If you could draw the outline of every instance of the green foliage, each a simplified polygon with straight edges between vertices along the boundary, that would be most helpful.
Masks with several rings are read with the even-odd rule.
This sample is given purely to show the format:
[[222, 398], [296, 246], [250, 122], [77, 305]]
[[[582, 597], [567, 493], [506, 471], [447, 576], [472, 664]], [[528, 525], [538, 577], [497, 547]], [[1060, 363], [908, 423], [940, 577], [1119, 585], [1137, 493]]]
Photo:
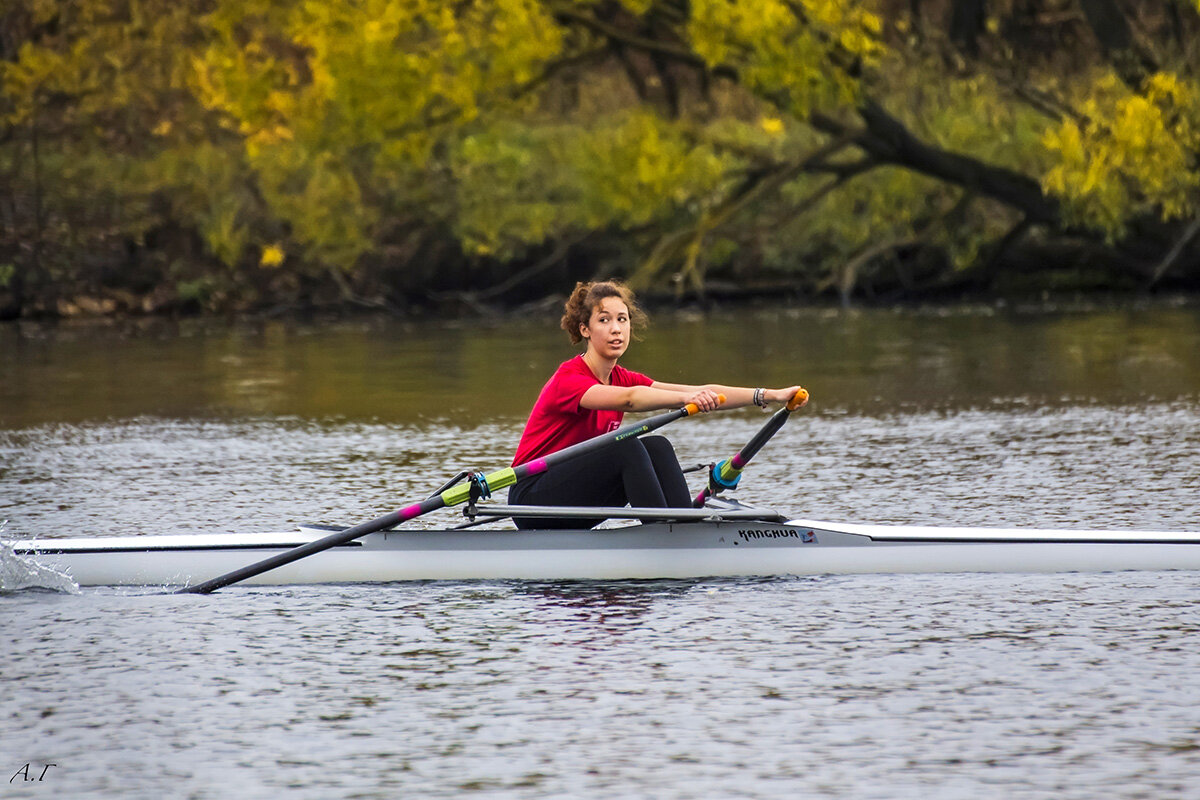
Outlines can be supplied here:
[[852, 102], [858, 95], [858, 83], [847, 67], [874, 67], [883, 51], [879, 38], [882, 24], [879, 17], [862, 4], [843, 0], [747, 0], [739, 3], [726, 0], [696, 0], [691, 3], [691, 16], [686, 30], [693, 49], [711, 66], [731, 65], [737, 68], [741, 83], [750, 90], [781, 103], [791, 113], [803, 119], [813, 109]]
[[[0, 70], [0, 197], [10, 210], [0, 231], [0, 256], [43, 285], [97, 283], [95, 263], [118, 264], [131, 252], [157, 248], [161, 277], [185, 301], [213, 309], [272, 280], [292, 287], [315, 274], [346, 288], [374, 269], [416, 269], [413, 242], [439, 238], [442, 262], [420, 272], [521, 261], [535, 249], [596, 235], [641, 256], [627, 271], [645, 283], [701, 282], [707, 268], [753, 264], [799, 272], [814, 285], [846, 284], [848, 269], [890, 243], [935, 246], [950, 264], [966, 268], [1021, 220], [1024, 209], [987, 199], [971, 172], [938, 179], [914, 170], [903, 152], [873, 157], [861, 143], [867, 101], [878, 102], [927, 146], [1034, 179], [1061, 204], [1065, 219], [1042, 224], [1117, 239], [1148, 215], [1170, 222], [1200, 214], [1200, 87], [1191, 71], [1166, 64], [1133, 90], [1082, 48], [1070, 54], [1073, 71], [1021, 60], [995, 19], [987, 25], [988, 59], [967, 60], [897, 7], [872, 0], [468, 0], [213, 0], [185, 4], [156, 0], [12, 0], [14, 28]], [[833, 120], [851, 134], [823, 160], [812, 156], [831, 144], [819, 121]], [[1181, 17], [1179, 65], [1198, 20]], [[193, 262], [183, 273], [161, 267], [181, 259]]]
[[1110, 73], [1094, 81], [1081, 106], [1083, 120], [1069, 119], [1045, 135], [1045, 147], [1056, 159], [1042, 179], [1047, 190], [1063, 198], [1071, 218], [1078, 224], [1099, 228], [1115, 238], [1123, 234], [1130, 217], [1150, 212], [1168, 221], [1200, 212], [1200, 86], [1175, 74], [1160, 72], [1149, 77], [1138, 92], [1131, 91]]
[[578, 224], [578, 195], [567, 172], [575, 130], [571, 128], [531, 128], [512, 121], [503, 121], [467, 136], [455, 144], [449, 163], [457, 194], [455, 229], [468, 251], [483, 256], [511, 257], [527, 244], [537, 244]]
[[995, 76], [982, 72], [947, 73], [937, 62], [907, 58], [893, 53], [885, 62], [878, 85], [885, 90], [885, 96], [903, 97], [905, 102], [892, 104], [894, 112], [926, 141], [948, 151], [971, 156], [988, 163], [1021, 171], [1040, 172], [1050, 161], [1040, 145], [1043, 135], [1052, 122], [1041, 112], [1014, 98], [1011, 88], [1001, 85]]
[[186, 220], [198, 230], [212, 255], [227, 267], [237, 266], [254, 237], [251, 227], [255, 197], [252, 185], [246, 179], [248, 164], [242, 154], [232, 147], [219, 147], [210, 142], [202, 141], [191, 145], [185, 144], [165, 149], [142, 165], [142, 181], [147, 191], [160, 187], [158, 192], [170, 206], [172, 218]]
[[730, 165], [709, 146], [692, 144], [679, 127], [644, 111], [615, 116], [589, 129], [560, 124], [531, 127], [508, 120], [464, 138], [454, 148], [450, 166], [458, 196], [456, 228], [469, 249], [482, 255], [514, 256], [526, 245], [538, 244], [552, 237], [615, 226], [629, 229], [667, 220], [693, 202], [717, 192]]
[[[530, 81], [543, 61], [557, 54], [561, 34], [540, 4], [523, 0], [482, 0], [453, 7], [443, 2], [342, 2], [290, 4], [260, 3], [224, 2], [206, 19], [215, 38], [195, 63], [197, 94], [206, 107], [224, 114], [244, 138], [246, 157], [271, 212], [288, 225], [310, 261], [350, 270], [376, 242], [376, 229], [383, 208], [420, 209], [436, 196], [421, 189], [440, 168], [434, 148], [459, 126], [468, 125], [485, 109], [517, 105], [513, 89]], [[396, 190], [415, 192], [417, 196], [395, 196]]]
[[[595, 29], [571, 23], [608, 14], [598, 3], [525, 0], [476, 0], [452, 5], [438, 0], [218, 1], [199, 16], [189, 4], [77, 0], [58, 6], [30, 0], [36, 21], [56, 20], [58, 34], [25, 42], [16, 61], [3, 65], [5, 121], [11, 126], [56, 125], [54, 147], [42, 152], [37, 175], [64, 224], [79, 231], [80, 211], [102, 186], [121, 215], [104, 219], [100, 235], [141, 241], [149, 231], [168, 223], [197, 231], [210, 258], [232, 269], [279, 268], [283, 257], [264, 258], [265, 252], [287, 252], [289, 269], [354, 271], [395, 225], [442, 226], [455, 232], [468, 256], [515, 258], [529, 247], [598, 230], [644, 230], [673, 225], [719, 206], [745, 163], [744, 151], [783, 155], [783, 120], [772, 113], [739, 120], [737, 114], [705, 112], [673, 118], [618, 90], [613, 72], [598, 61], [590, 95], [553, 78], [556, 63], [580, 56], [597, 46]], [[711, 65], [738, 70], [742, 84], [801, 115], [817, 105], [850, 103], [858, 90], [848, 66], [875, 63], [881, 52], [879, 18], [849, 0], [749, 0], [739, 3], [698, 1], [675, 33]], [[187, 279], [180, 295], [208, 305], [218, 293], [203, 280]], [[630, 11], [649, 20], [660, 8], [654, 1], [625, 3]], [[576, 91], [575, 105], [548, 114], [548, 100]], [[722, 90], [723, 96], [744, 107], [748, 101]]]
[[[1040, 174], [1052, 162], [1040, 144], [1051, 122], [1044, 114], [1019, 101], [991, 75], [977, 72], [938, 74], [942, 69], [937, 62], [892, 53], [886, 58], [877, 84], [886, 88], [888, 96], [904, 96], [908, 101], [895, 109], [899, 117], [924, 140], [942, 149], [1025, 174]], [[922, 241], [941, 247], [955, 268], [964, 269], [974, 264], [988, 242], [996, 241], [1016, 223], [1020, 214], [972, 194], [970, 188], [949, 184], [903, 169], [887, 168], [864, 176], [826, 202], [827, 215], [834, 220], [857, 220], [860, 236], [842, 222], [826, 236], [855, 253], [878, 241]], [[911, 85], [919, 82], [919, 91], [911, 92]]]

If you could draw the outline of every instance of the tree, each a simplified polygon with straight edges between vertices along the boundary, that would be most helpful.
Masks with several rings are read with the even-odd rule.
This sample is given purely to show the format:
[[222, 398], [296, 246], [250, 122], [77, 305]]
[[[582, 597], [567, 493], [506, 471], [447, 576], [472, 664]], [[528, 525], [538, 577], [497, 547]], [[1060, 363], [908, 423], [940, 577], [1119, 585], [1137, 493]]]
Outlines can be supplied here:
[[1102, 281], [1198, 281], [1200, 255], [1200, 85], [1194, 68], [1200, 19], [1196, 2], [1085, 0], [875, 3], [841, 0], [334, 0], [214, 0], [171, 6], [159, 0], [17, 0], [4, 12], [5, 36], [0, 39], [0, 173], [6, 177], [0, 226], [0, 287], [51, 297], [62, 289], [171, 286], [176, 300], [213, 308], [255, 304], [265, 297], [313, 298], [332, 287], [343, 299], [392, 306], [431, 290], [472, 287], [477, 298], [508, 292], [569, 261], [581, 272], [628, 272], [640, 286], [703, 288], [713, 270], [744, 279], [769, 271], [813, 292], [838, 291], [846, 298], [873, 285], [915, 290], [968, 285], [987, 290], [1023, 263], [1031, 272], [1105, 254]]
[[163, 220], [159, 193], [167, 187], [154, 161], [178, 143], [207, 143], [210, 134], [187, 91], [186, 43], [198, 34], [191, 8], [152, 0], [125, 3], [90, 0], [30, 1], [11, 5], [4, 16], [15, 41], [6, 42], [0, 68], [1, 170], [5, 176], [7, 214], [0, 232], [0, 261], [10, 259], [23, 290], [54, 298], [63, 287], [79, 284], [95, 287], [114, 280], [112, 265], [127, 258]]

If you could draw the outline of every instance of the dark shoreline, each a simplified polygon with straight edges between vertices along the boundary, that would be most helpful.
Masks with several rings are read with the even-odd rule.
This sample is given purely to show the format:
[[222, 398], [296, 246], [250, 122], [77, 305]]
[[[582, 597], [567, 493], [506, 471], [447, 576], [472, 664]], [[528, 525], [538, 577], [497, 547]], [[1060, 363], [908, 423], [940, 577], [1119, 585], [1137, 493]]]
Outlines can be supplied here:
[[[688, 296], [678, 299], [665, 293], [646, 292], [638, 300], [653, 318], [680, 315], [721, 315], [741, 313], [838, 314], [890, 312], [900, 314], [948, 316], [959, 315], [1029, 314], [1034, 315], [1200, 308], [1200, 293], [1176, 292], [1044, 292], [1039, 296], [1007, 297], [962, 296], [951, 298], [915, 298], [889, 302], [858, 302], [846, 305], [829, 298], [792, 298], [742, 295], [733, 299], [718, 294], [702, 297]], [[536, 301], [513, 305], [417, 307], [400, 312], [363, 308], [352, 304], [314, 308], [273, 308], [225, 312], [128, 313], [25, 316], [0, 320], [0, 329], [32, 330], [122, 328], [132, 332], [176, 325], [206, 327], [267, 324], [273, 322], [310, 326], [349, 324], [468, 324], [488, 328], [517, 319], [541, 317], [550, 325], [556, 324], [566, 294], [553, 294]]]

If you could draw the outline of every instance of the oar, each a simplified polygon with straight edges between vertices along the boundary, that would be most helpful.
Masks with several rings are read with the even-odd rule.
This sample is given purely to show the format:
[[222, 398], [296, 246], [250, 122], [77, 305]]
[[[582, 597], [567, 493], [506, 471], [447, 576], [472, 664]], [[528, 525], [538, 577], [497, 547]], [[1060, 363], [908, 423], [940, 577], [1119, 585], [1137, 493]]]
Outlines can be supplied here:
[[[514, 467], [506, 468], [487, 475], [475, 474], [469, 482], [453, 486], [420, 502], [346, 529], [196, 585], [180, 589], [175, 593], [198, 593], [205, 594], [374, 532], [389, 528], [436, 510], [471, 500], [473, 491], [476, 497], [487, 497], [493, 491], [510, 486], [525, 477], [542, 473], [561, 463], [660, 428], [682, 417], [699, 413], [699, 408], [690, 402], [682, 408], [668, 412], [631, 424]], [[718, 397], [718, 403], [724, 403], [724, 395]]]
[[782, 426], [793, 411], [807, 403], [810, 394], [803, 388], [799, 388], [786, 405], [774, 414], [740, 451], [730, 458], [713, 465], [709, 473], [708, 486], [699, 493], [693, 502], [696, 508], [702, 507], [709, 498], [723, 490], [736, 488], [743, 470], [747, 464]]

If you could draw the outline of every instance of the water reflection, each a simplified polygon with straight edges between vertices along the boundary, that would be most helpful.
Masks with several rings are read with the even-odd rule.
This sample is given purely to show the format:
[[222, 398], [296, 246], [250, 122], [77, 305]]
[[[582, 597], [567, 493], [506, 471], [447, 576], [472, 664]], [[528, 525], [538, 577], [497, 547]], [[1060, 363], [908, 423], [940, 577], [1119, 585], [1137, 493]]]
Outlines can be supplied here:
[[619, 635], [621, 631], [653, 611], [656, 604], [665, 599], [686, 596], [696, 586], [694, 581], [628, 581], [606, 582], [575, 581], [571, 582], [524, 582], [514, 585], [514, 590], [534, 601], [536, 606], [560, 622], [592, 628], [610, 635]]
[[[21, 428], [41, 424], [150, 415], [175, 418], [253, 416], [416, 422], [451, 420], [472, 425], [482, 420], [522, 418], [555, 365], [574, 353], [557, 327], [556, 314], [497, 322], [408, 324], [386, 320], [316, 326], [277, 321], [238, 324], [153, 322], [108, 326], [0, 325], [0, 427]], [[1039, 405], [1082, 402], [1119, 403], [1200, 397], [1200, 314], [1190, 308], [1155, 308], [1081, 313], [998, 313], [990, 309], [963, 309], [956, 313], [873, 311], [835, 313], [812, 310], [766, 310], [706, 315], [662, 314], [625, 359], [628, 365], [666, 381], [719, 381], [752, 385], [803, 382], [814, 390], [813, 412], [878, 414], [899, 409], [957, 408], [1022, 402]]]

